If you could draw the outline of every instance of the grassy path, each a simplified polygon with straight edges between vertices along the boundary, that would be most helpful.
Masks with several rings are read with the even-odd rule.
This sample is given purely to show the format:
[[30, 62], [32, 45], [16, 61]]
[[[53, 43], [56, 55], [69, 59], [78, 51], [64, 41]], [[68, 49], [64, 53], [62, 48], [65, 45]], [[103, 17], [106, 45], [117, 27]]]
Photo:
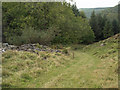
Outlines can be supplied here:
[[[94, 88], [92, 87], [97, 88], [101, 88], [106, 86], [111, 87], [116, 87], [117, 80], [115, 80], [115, 82], [113, 77], [109, 77], [109, 73], [107, 71], [103, 66], [103, 68], [99, 68], [99, 64], [100, 65], [102, 64], [100, 59], [97, 58], [89, 54], [83, 52], [77, 51], [75, 53], [75, 59], [74, 59], [76, 62], [72, 64], [71, 64], [69, 68], [62, 68], [62, 70], [59, 70], [59, 74], [58, 74], [50, 79], [41, 86], [44, 88], [72, 88], [70, 87], [75, 88], [79, 87], [86, 88]], [[112, 86], [109, 86], [110, 85]]]
[[53, 77], [46, 82], [42, 85], [43, 89], [44, 87], [46, 88], [50, 87], [51, 88], [60, 87], [58, 88], [63, 87], [69, 88], [72, 87], [101, 87], [97, 84], [96, 86], [96, 83], [93, 83], [95, 78], [96, 77], [92, 74], [94, 74], [94, 70], [95, 70], [97, 66], [100, 61], [100, 60], [94, 58], [96, 57], [93, 57], [85, 53], [78, 51], [75, 52], [75, 56], [74, 60], [78, 62], [72, 64], [69, 68], [65, 68], [63, 69], [62, 67], [62, 70], [60, 70], [59, 74]]
[[[34, 88], [32, 87], [39, 88], [117, 88], [118, 86], [118, 72], [117, 74], [118, 66], [118, 59], [117, 40], [115, 40], [112, 36], [111, 38], [106, 40], [102, 41], [89, 45], [85, 46], [81, 45], [77, 45], [69, 46], [73, 48], [66, 47], [70, 49], [70, 53], [69, 51], [70, 55], [51, 53], [44, 52], [40, 52], [39, 56], [35, 54], [26, 52], [21, 52], [9, 51], [5, 53], [4, 52], [3, 58], [2, 56], [4, 62], [3, 66], [4, 66], [3, 74], [4, 76], [3, 81], [3, 85], [6, 87], [11, 87], [30, 88]], [[72, 53], [74, 49], [74, 53], [75, 57], [73, 60], [72, 57], [71, 51]], [[49, 56], [49, 58], [45, 60], [42, 60], [43, 56], [44, 58], [45, 56]], [[107, 44], [104, 46], [100, 46], [104, 41]], [[75, 51], [74, 48], [78, 48]]]
[[[73, 59], [68, 59], [67, 62], [61, 61], [65, 63], [60, 65], [63, 65], [59, 67], [52, 67], [49, 71], [39, 74], [39, 76], [35, 77], [34, 77], [28, 81], [21, 81], [24, 80], [25, 79], [19, 79], [20, 75], [18, 71], [19, 76], [16, 74], [8, 78], [10, 82], [10, 80], [14, 82], [15, 82], [13, 85], [15, 86], [19, 85], [22, 88], [26, 87], [33, 88], [31, 87], [40, 88], [103, 88], [107, 87], [106, 88], [110, 87], [115, 88], [118, 86], [118, 81], [117, 74], [113, 71], [115, 71], [116, 64], [114, 64], [115, 61], [111, 59], [103, 59], [103, 60], [93, 55], [88, 52], [84, 52], [80, 50], [76, 50], [78, 51], [74, 51], [75, 58]], [[12, 78], [13, 76], [15, 81], [11, 80]], [[19, 82], [20, 80], [21, 82], [19, 83], [15, 83], [17, 82]], [[48, 63], [49, 62], [45, 61], [46, 62]], [[72, 57], [71, 55], [70, 57]], [[25, 72], [24, 70], [23, 72]], [[27, 75], [29, 75], [28, 73]], [[26, 70], [27, 72], [27, 69]]]

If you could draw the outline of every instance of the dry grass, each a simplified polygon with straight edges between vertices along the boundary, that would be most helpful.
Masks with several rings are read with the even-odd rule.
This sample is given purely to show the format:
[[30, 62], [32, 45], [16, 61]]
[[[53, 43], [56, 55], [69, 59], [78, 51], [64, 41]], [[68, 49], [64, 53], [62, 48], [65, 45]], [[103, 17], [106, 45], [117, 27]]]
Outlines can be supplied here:
[[[45, 52], [39, 52], [38, 51], [39, 55], [35, 54], [35, 53], [19, 51], [8, 51], [4, 53], [2, 58], [3, 66], [3, 84], [2, 82], [3, 87], [20, 87], [18, 88], [26, 87], [33, 88], [31, 87], [42, 88], [40, 87], [47, 88], [81, 88], [118, 88], [118, 72], [117, 74], [118, 66], [118, 51], [117, 44], [118, 46], [117, 39], [116, 40], [117, 35], [115, 36], [110, 38], [90, 45], [73, 45], [66, 48], [68, 49], [70, 54], [53, 53]], [[101, 43], [105, 43], [107, 44], [103, 46], [99, 46], [102, 44]], [[74, 60], [72, 54], [74, 51]], [[74, 48], [78, 48], [75, 51]]]

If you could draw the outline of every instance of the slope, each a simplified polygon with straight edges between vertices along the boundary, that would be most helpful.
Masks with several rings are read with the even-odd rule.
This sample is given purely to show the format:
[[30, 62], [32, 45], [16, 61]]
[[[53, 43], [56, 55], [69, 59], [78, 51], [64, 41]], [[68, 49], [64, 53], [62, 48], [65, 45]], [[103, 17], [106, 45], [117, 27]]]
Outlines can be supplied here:
[[117, 5], [114, 7], [108, 8], [101, 12], [103, 14], [101, 15], [106, 15], [108, 19], [112, 21], [112, 20], [116, 19], [114, 20], [118, 20], [118, 5]]
[[[28, 52], [16, 51], [8, 51], [4, 53], [2, 58], [3, 64], [3, 84], [2, 82], [3, 87], [13, 87], [13, 88], [17, 87], [22, 88], [26, 87], [30, 88], [34, 87], [39, 88], [67, 88], [75, 88], [79, 87], [84, 88], [82, 87], [91, 88], [117, 88], [118, 86], [118, 46], [118, 40], [119, 36], [118, 34], [114, 36], [102, 41], [93, 44], [87, 45], [72, 45], [64, 47], [64, 48], [68, 50], [70, 52], [67, 54], [53, 53], [43, 52], [39, 52], [39, 55], [32, 53]], [[43, 57], [47, 57], [47, 59], [43, 59]]]
[[86, 18], [90, 18], [91, 15], [94, 10], [96, 14], [98, 14], [105, 10], [107, 8], [81, 8], [78, 10], [83, 11], [84, 11], [86, 16], [88, 17]]

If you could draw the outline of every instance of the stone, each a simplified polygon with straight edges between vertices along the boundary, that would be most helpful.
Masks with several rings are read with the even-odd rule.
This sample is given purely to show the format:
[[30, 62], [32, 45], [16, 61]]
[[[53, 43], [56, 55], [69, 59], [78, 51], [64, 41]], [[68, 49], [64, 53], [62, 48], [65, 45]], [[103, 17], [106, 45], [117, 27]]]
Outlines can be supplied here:
[[7, 43], [3, 43], [3, 47], [6, 46], [8, 47], [9, 44]]
[[56, 52], [62, 52], [60, 50], [56, 50]]
[[105, 46], [107, 44], [103, 43], [99, 46]]
[[2, 49], [2, 53], [6, 51], [5, 49]]
[[36, 44], [25, 44], [20, 46], [10, 45], [7, 43], [3, 43], [3, 45], [4, 47], [0, 49], [1, 52], [4, 52], [8, 50], [14, 50], [21, 51], [25, 51], [32, 52], [37, 54], [39, 54], [35, 52], [37, 51], [41, 51], [48, 52], [54, 52], [58, 53], [59, 51], [59, 53], [62, 51], [58, 50], [52, 49], [47, 46], [41, 45], [39, 45], [43, 48], [39, 48], [35, 47], [38, 45]]

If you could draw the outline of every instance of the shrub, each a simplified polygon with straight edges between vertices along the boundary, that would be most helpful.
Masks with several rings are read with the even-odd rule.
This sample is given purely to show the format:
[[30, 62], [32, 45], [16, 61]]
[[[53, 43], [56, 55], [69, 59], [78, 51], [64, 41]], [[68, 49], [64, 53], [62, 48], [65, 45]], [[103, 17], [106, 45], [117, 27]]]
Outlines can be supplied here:
[[8, 40], [8, 42], [11, 44], [20, 45], [30, 43], [34, 43], [38, 41], [36, 40], [38, 40], [40, 36], [39, 37], [39, 32], [35, 30], [31, 27], [25, 27], [22, 31], [22, 35], [20, 36], [15, 36], [17, 35], [11, 36]]
[[14, 36], [9, 37], [8, 42], [11, 44], [20, 45], [30, 43], [35, 43], [46, 44], [50, 44], [53, 39], [54, 39], [56, 31], [55, 33], [54, 31], [58, 30], [54, 27], [51, 27], [46, 30], [34, 30], [34, 28], [30, 27], [25, 27], [22, 31], [22, 35], [20, 36], [12, 35]]
[[40, 35], [39, 42], [41, 44], [45, 44], [46, 45], [51, 44], [51, 43], [55, 37], [55, 36], [59, 31], [57, 27], [49, 27], [51, 28], [46, 29], [48, 30], [40, 31]]

